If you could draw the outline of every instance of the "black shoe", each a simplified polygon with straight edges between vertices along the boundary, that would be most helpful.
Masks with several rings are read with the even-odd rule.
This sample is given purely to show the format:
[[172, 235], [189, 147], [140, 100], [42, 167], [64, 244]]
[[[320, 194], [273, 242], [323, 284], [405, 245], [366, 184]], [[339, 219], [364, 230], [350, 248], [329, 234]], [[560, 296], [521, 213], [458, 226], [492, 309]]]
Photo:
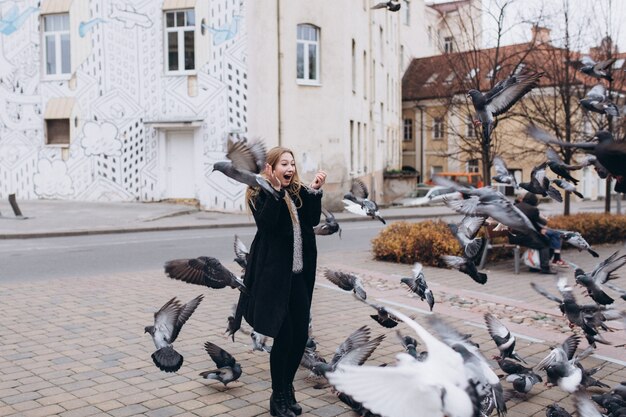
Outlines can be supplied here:
[[270, 398], [270, 415], [277, 417], [294, 417], [296, 416], [289, 406], [286, 392], [283, 389], [278, 391], [273, 391], [273, 392]]
[[297, 402], [295, 396], [295, 390], [292, 384], [287, 390], [287, 399], [289, 407], [294, 414], [299, 416], [302, 412], [302, 408]]
[[542, 274], [551, 274], [553, 275], [558, 273], [550, 269], [543, 269], [539, 272]]
[[534, 273], [538, 273], [542, 270], [535, 268], [529, 267], [529, 272]]

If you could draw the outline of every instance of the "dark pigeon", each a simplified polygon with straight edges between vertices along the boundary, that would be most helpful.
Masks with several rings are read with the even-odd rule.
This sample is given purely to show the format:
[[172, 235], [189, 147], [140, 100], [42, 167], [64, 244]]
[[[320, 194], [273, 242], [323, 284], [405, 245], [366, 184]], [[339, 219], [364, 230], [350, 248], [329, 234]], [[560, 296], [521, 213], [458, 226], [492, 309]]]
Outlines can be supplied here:
[[405, 284], [409, 287], [411, 291], [419, 296], [422, 301], [426, 300], [431, 312], [435, 303], [434, 297], [431, 290], [429, 289], [423, 273], [423, 268], [421, 263], [415, 263], [412, 272], [412, 277], [410, 278], [406, 277], [401, 279], [401, 283]]
[[570, 175], [570, 171], [578, 169], [578, 166], [571, 165], [565, 164], [563, 160], [559, 156], [556, 151], [551, 148], [547, 148], [546, 153], [547, 159], [547, 163], [550, 170], [558, 176], [567, 180], [571, 182], [575, 185], [577, 185], [579, 181]]
[[598, 62], [595, 62], [592, 58], [588, 56], [584, 56], [581, 60], [582, 66], [578, 69], [587, 75], [591, 76], [598, 79], [605, 79], [610, 82], [613, 80], [610, 74], [610, 68], [616, 60], [616, 58], [613, 58]]
[[506, 112], [526, 94], [534, 88], [538, 86], [539, 79], [543, 76], [543, 73], [534, 73], [512, 75], [508, 78], [497, 83], [491, 90], [484, 94], [477, 90], [473, 89], [469, 90], [467, 95], [471, 98], [478, 119], [482, 125], [483, 139], [489, 144], [491, 131], [495, 121], [495, 117]]
[[548, 161], [534, 167], [531, 172], [530, 178], [531, 178], [530, 182], [523, 182], [519, 184], [520, 187], [534, 194], [541, 195], [545, 197], [549, 196], [558, 202], [563, 202], [562, 197], [559, 191], [552, 187], [550, 179], [546, 175], [546, 168], [548, 165]]
[[401, 320], [395, 316], [391, 313], [385, 307], [368, 301], [360, 298], [355, 294], [356, 298], [361, 301], [373, 308], [377, 311], [377, 314], [371, 315], [369, 316], [377, 322], [382, 326], [386, 328], [392, 328], [396, 326]]
[[249, 142], [242, 140], [236, 141], [229, 137], [227, 147], [227, 155], [228, 161], [223, 161], [217, 162], [213, 165], [213, 169], [221, 172], [225, 175], [234, 180], [254, 188], [260, 188], [265, 192], [273, 196], [277, 201], [280, 197], [278, 191], [274, 189], [267, 179], [259, 174], [263, 172], [266, 162], [266, 151], [265, 146], [262, 141], [258, 140]]
[[385, 219], [381, 217], [378, 205], [375, 201], [368, 199], [369, 193], [367, 186], [358, 178], [353, 179], [350, 191], [344, 195], [343, 202], [346, 210], [358, 215], [367, 216], [380, 221], [384, 224], [386, 224]]
[[337, 271], [326, 269], [324, 276], [331, 282], [336, 285], [340, 288], [346, 291], [353, 291], [356, 296], [364, 301], [367, 297], [367, 295], [362, 282], [361, 278], [353, 274]]
[[465, 216], [458, 225], [456, 224], [448, 224], [448, 226], [463, 248], [464, 256], [469, 259], [475, 260], [483, 251], [487, 241], [483, 238], [476, 238], [476, 236], [485, 222], [486, 217], [480, 216]]
[[151, 356], [156, 366], [161, 370], [165, 372], [175, 372], [179, 370], [183, 363], [183, 356], [173, 349], [173, 344], [178, 336], [182, 327], [190, 317], [202, 300], [204, 295], [200, 295], [182, 306], [180, 302], [176, 297], [171, 299], [158, 310], [154, 315], [154, 325], [145, 327], [144, 332], [150, 334], [157, 349]]
[[242, 372], [241, 365], [237, 362], [233, 356], [218, 346], [208, 341], [204, 345], [205, 349], [217, 367], [216, 369], [201, 372], [199, 375], [206, 379], [212, 379], [222, 382], [226, 387], [227, 384], [236, 380], [241, 376]]
[[553, 403], [555, 404], [549, 405], [546, 409], [546, 417], [572, 417], [570, 413], [568, 413], [565, 409], [558, 405], [559, 404]]
[[322, 207], [322, 212], [325, 218], [325, 222], [317, 225], [313, 228], [314, 234], [324, 236], [331, 235], [338, 232], [339, 237], [341, 238], [341, 229], [334, 215], [326, 209]]
[[389, 0], [391, 1], [381, 2], [371, 7], [371, 9], [382, 9], [386, 8], [388, 11], [395, 12], [399, 11], [401, 7], [401, 3], [399, 1], [395, 1]]
[[457, 269], [461, 272], [469, 276], [476, 282], [484, 285], [487, 281], [488, 278], [486, 274], [478, 271], [476, 266], [473, 261], [464, 257], [455, 256], [451, 255], [442, 255], [441, 258], [446, 265], [453, 268]]
[[601, 114], [609, 115], [613, 117], [619, 117], [619, 109], [607, 96], [605, 87], [601, 84], [598, 84], [591, 89], [584, 98], [580, 100], [581, 106], [586, 110]]
[[245, 287], [242, 281], [238, 278], [230, 271], [222, 265], [220, 261], [215, 258], [203, 256], [202, 257], [190, 259], [180, 259], [168, 261], [164, 266], [165, 272], [170, 278], [197, 285], [203, 285], [210, 288], [219, 289], [224, 288], [227, 286], [245, 292]]
[[490, 335], [496, 344], [497, 347], [500, 352], [500, 358], [511, 358], [526, 363], [524, 359], [519, 356], [515, 351], [515, 346], [516, 340], [505, 325], [500, 322], [492, 313], [486, 313], [484, 316], [485, 321]]

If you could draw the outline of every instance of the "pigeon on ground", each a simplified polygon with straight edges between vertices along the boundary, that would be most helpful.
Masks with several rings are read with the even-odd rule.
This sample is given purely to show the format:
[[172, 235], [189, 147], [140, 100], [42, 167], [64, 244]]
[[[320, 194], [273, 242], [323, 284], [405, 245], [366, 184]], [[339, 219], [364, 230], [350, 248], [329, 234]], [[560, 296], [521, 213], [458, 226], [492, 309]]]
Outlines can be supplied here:
[[310, 369], [316, 377], [319, 382], [316, 387], [321, 388], [326, 387], [327, 383], [326, 379], [328, 374], [336, 370], [339, 365], [347, 365], [360, 366], [366, 361], [385, 338], [385, 335], [380, 335], [372, 339], [370, 337], [370, 329], [366, 326], [362, 326], [351, 334], [348, 337], [335, 351], [335, 354], [329, 363], [322, 361], [310, 364]]
[[241, 279], [237, 278], [234, 274], [222, 265], [220, 261], [215, 258], [203, 256], [198, 258], [173, 260], [166, 262], [164, 267], [166, 275], [173, 279], [179, 280], [187, 283], [206, 286], [210, 288], [219, 289], [224, 288], [227, 286], [245, 292], [245, 287]]
[[507, 184], [512, 186], [516, 189], [519, 188], [516, 180], [514, 175], [509, 171], [503, 159], [499, 156], [495, 156], [493, 160], [493, 165], [496, 172], [496, 175], [491, 178], [498, 183]]
[[551, 148], [547, 148], [546, 153], [548, 166], [553, 173], [562, 178], [573, 183], [575, 185], [577, 185], [579, 181], [570, 175], [570, 171], [578, 169], [578, 166], [565, 164], [559, 155]]
[[555, 404], [549, 405], [546, 409], [546, 417], [572, 417], [570, 413], [568, 413], [565, 409], [558, 405], [559, 404], [553, 403]]
[[499, 356], [497, 362], [501, 370], [505, 372], [507, 375], [516, 374], [523, 374], [532, 372], [532, 369], [525, 366], [518, 362], [514, 360], [509, 359], [505, 357]]
[[180, 302], [176, 297], [171, 299], [158, 310], [154, 315], [154, 325], [145, 327], [144, 332], [150, 334], [157, 349], [151, 356], [156, 366], [161, 370], [167, 372], [175, 372], [179, 370], [182, 365], [184, 358], [172, 347], [182, 327], [192, 314], [203, 299], [203, 295], [200, 295], [182, 306]]
[[486, 274], [478, 271], [476, 266], [473, 261], [464, 257], [455, 256], [451, 255], [442, 255], [441, 258], [444, 263], [448, 266], [452, 268], [457, 269], [461, 272], [469, 276], [476, 282], [484, 285], [487, 281], [488, 278]]
[[526, 363], [527, 362], [515, 352], [515, 344], [516, 340], [505, 325], [500, 322], [492, 313], [486, 313], [484, 316], [485, 321], [490, 335], [494, 341], [500, 353], [499, 359], [510, 358]]
[[254, 188], [259, 188], [277, 200], [280, 198], [278, 191], [274, 189], [267, 179], [260, 174], [264, 169], [266, 162], [266, 151], [264, 143], [260, 140], [256, 140], [249, 142], [242, 140], [236, 141], [229, 137], [227, 145], [227, 155], [228, 161], [221, 161], [217, 162], [213, 165], [213, 169], [221, 172], [234, 180]]
[[399, 319], [389, 312], [389, 310], [384, 306], [369, 302], [369, 301], [362, 299], [355, 294], [355, 297], [359, 300], [373, 308], [377, 311], [377, 314], [371, 315], [369, 316], [377, 322], [382, 326], [386, 328], [392, 328], [396, 326], [401, 321]]
[[482, 254], [487, 241], [483, 238], [476, 238], [476, 236], [485, 222], [486, 218], [481, 216], [476, 217], [472, 216], [465, 216], [458, 225], [456, 224], [448, 224], [448, 226], [463, 248], [464, 256], [473, 260]]
[[267, 344], [268, 337], [253, 330], [250, 334], [252, 342], [253, 351], [257, 351], [266, 352], [270, 353], [272, 346]]
[[247, 247], [239, 237], [235, 234], [234, 243], [234, 248], [235, 256], [234, 261], [241, 267], [244, 274], [247, 267], [249, 252]]
[[233, 356], [218, 346], [208, 341], [204, 345], [205, 349], [217, 367], [217, 369], [201, 372], [199, 375], [206, 379], [212, 379], [222, 382], [226, 387], [227, 384], [236, 380], [241, 376], [242, 372], [241, 365], [237, 362]]
[[533, 372], [526, 373], [516, 374], [511, 374], [506, 377], [506, 381], [512, 383], [513, 389], [517, 392], [526, 394], [531, 390], [534, 385], [538, 383], [543, 382], [543, 379], [537, 374]]
[[[436, 316], [430, 316], [428, 319], [430, 326], [437, 334], [441, 340], [462, 356], [467, 376], [471, 385], [473, 385], [482, 404], [488, 399], [487, 403], [492, 405], [492, 409], [496, 410], [498, 415], [502, 416], [506, 415], [507, 410], [504, 398], [503, 389], [498, 377], [490, 367], [487, 361], [475, 345], [453, 327]], [[484, 415], [492, 414], [489, 412]]]
[[574, 401], [576, 413], [577, 417], [603, 417], [603, 415], [595, 406], [584, 390], [581, 390], [574, 393]]
[[495, 117], [504, 113], [508, 110], [526, 94], [534, 88], [538, 86], [539, 81], [544, 73], [534, 73], [512, 75], [506, 79], [499, 82], [489, 91], [484, 94], [477, 90], [473, 89], [469, 90], [467, 94], [471, 99], [479, 121], [482, 126], [483, 139], [486, 143], [490, 143], [490, 135], [494, 125]]
[[527, 133], [536, 140], [548, 144], [554, 144], [561, 147], [578, 148], [595, 156], [598, 163], [612, 175], [616, 179], [615, 192], [626, 193], [626, 164], [623, 163], [626, 159], [626, 140], [615, 141], [611, 133], [607, 131], [599, 131], [589, 140], [594, 140], [599, 143], [582, 142], [572, 143], [565, 142], [558, 140], [548, 133], [530, 124], [527, 128]]
[[370, 8], [373, 9], [381, 9], [386, 8], [388, 11], [395, 12], [399, 11], [401, 7], [401, 2], [397, 1], [390, 0], [385, 2], [381, 2]]
[[588, 56], [584, 56], [581, 60], [582, 66], [578, 69], [587, 75], [591, 76], [598, 79], [605, 79], [610, 82], [612, 78], [610, 74], [610, 68], [612, 64], [616, 61], [616, 58], [613, 58], [598, 62], [595, 62], [592, 58]]
[[345, 206], [345, 209], [355, 214], [371, 217], [373, 219], [378, 219], [384, 224], [386, 224], [385, 219], [381, 217], [378, 205], [375, 201], [368, 199], [369, 193], [367, 186], [358, 178], [353, 179], [350, 191], [344, 195], [344, 199], [342, 200]]
[[341, 229], [334, 215], [326, 209], [322, 207], [322, 212], [325, 218], [325, 222], [317, 225], [312, 229], [316, 235], [324, 236], [331, 235], [338, 232], [339, 237], [341, 238]]
[[419, 361], [405, 353], [398, 353], [396, 366], [379, 367], [371, 366], [338, 366], [336, 371], [327, 374], [329, 381], [336, 389], [349, 395], [373, 412], [384, 416], [405, 417], [414, 417], [418, 409], [420, 415], [431, 416], [473, 417], [477, 415], [480, 405], [473, 389], [470, 385], [461, 354], [436, 338], [419, 324], [400, 312], [390, 308], [392, 314], [398, 317], [413, 329], [424, 343], [428, 354], [424, 361]]
[[423, 273], [423, 268], [421, 263], [417, 262], [413, 265], [412, 274], [411, 278], [406, 277], [401, 279], [401, 283], [405, 284], [409, 287], [411, 291], [419, 296], [422, 301], [426, 300], [431, 312], [436, 301], [435, 300], [432, 291], [429, 289]]
[[340, 288], [346, 291], [353, 291], [356, 296], [364, 301], [367, 297], [367, 295], [362, 282], [361, 278], [353, 274], [327, 269], [324, 274], [327, 279], [331, 282], [336, 285]]
[[574, 194], [579, 197], [579, 198], [584, 199], [584, 195], [576, 190], [575, 186], [572, 184], [562, 179], [555, 179], [551, 182], [555, 184], [557, 184], [556, 185], [566, 191]]
[[578, 366], [579, 361], [592, 354], [593, 348], [589, 347], [579, 355], [574, 355], [580, 340], [577, 335], [572, 335], [566, 339], [563, 344], [554, 348], [536, 367], [536, 369], [545, 370], [548, 378], [548, 382], [554, 385], [558, 385], [562, 390], [569, 393], [573, 393], [580, 388], [583, 378], [583, 368]]
[[351, 408], [351, 410], [361, 417], [383, 417], [377, 414], [374, 414], [369, 410], [363, 406], [363, 404], [354, 400], [353, 398], [346, 394], [341, 392], [337, 392], [338, 399]]
[[599, 257], [599, 254], [593, 250], [586, 240], [582, 236], [579, 232], [571, 231], [557, 230], [561, 235], [561, 239], [565, 242], [573, 246], [581, 251], [582, 250], [586, 250], [594, 257]]
[[587, 93], [585, 97], [579, 101], [582, 107], [585, 109], [596, 113], [609, 115], [615, 117], [619, 117], [619, 109], [607, 96], [605, 87], [601, 84], [597, 84]]

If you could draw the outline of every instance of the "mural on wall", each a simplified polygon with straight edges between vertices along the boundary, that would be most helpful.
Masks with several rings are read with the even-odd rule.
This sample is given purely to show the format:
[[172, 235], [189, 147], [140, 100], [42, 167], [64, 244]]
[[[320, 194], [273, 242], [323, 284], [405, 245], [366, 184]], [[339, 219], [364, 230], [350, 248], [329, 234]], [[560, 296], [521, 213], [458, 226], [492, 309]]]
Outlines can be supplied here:
[[[242, 210], [243, 187], [209, 175], [215, 161], [224, 158], [226, 137], [233, 132], [245, 133], [247, 129], [247, 92], [246, 43], [243, 0], [209, 0], [209, 12], [205, 18], [206, 32], [195, 46], [204, 49], [205, 62], [196, 62], [196, 92], [191, 93], [188, 75], [168, 76], [164, 74], [163, 13], [161, 1], [75, 0], [88, 2], [89, 11], [70, 35], [71, 42], [80, 38], [89, 39], [89, 49], [83, 62], [79, 62], [74, 73], [55, 79], [42, 79], [43, 52], [36, 0], [0, 1], [0, 33], [11, 36], [0, 36], [0, 199], [17, 192], [19, 198], [57, 198], [102, 201], [152, 201], [166, 198], [162, 162], [167, 159], [164, 141], [167, 129], [161, 125], [180, 120], [195, 120], [200, 122], [193, 134], [197, 143], [199, 172], [195, 188], [201, 204], [208, 208]], [[76, 104], [76, 117], [72, 119], [72, 137], [68, 146], [46, 146], [44, 113], [51, 98], [73, 97]]]

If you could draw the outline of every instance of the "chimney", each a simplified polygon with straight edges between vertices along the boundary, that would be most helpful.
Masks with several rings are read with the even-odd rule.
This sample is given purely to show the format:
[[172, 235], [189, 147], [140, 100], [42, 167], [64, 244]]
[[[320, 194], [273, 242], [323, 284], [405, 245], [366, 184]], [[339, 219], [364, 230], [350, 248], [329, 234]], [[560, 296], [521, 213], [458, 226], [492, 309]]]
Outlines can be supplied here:
[[545, 27], [533, 25], [531, 29], [532, 35], [532, 41], [535, 45], [542, 44], [550, 44], [550, 34], [551, 30]]

